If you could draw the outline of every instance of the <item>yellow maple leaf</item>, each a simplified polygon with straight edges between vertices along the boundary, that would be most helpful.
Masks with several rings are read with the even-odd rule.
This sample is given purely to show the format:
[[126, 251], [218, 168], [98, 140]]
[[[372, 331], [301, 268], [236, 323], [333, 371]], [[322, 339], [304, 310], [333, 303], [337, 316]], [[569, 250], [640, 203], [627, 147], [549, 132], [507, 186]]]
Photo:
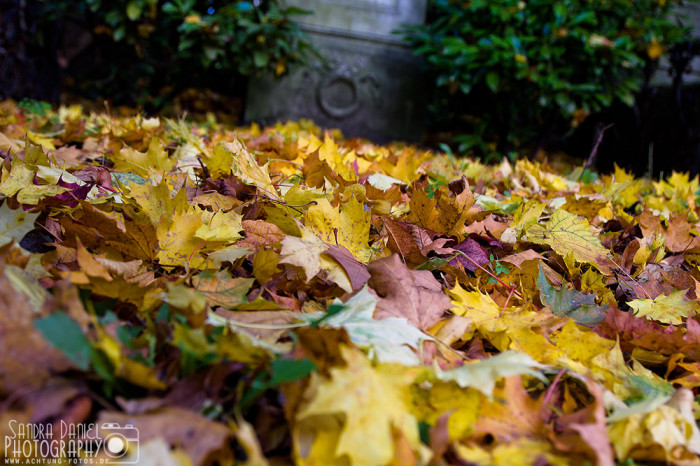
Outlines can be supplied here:
[[219, 144], [214, 147], [212, 155], [208, 159], [206, 165], [212, 178], [215, 179], [225, 178], [230, 174], [233, 162], [233, 153], [226, 149], [221, 145]]
[[580, 216], [572, 214], [562, 209], [558, 209], [553, 212], [549, 220], [544, 227], [538, 224], [530, 226], [526, 231], [528, 241], [536, 243], [549, 245], [556, 252], [562, 256], [573, 254], [575, 260], [596, 265], [600, 261], [608, 256], [609, 252], [601, 243], [591, 230], [587, 220]]
[[134, 182], [129, 182], [129, 197], [135, 200], [141, 209], [148, 217], [154, 226], [158, 226], [163, 216], [170, 218], [176, 213], [181, 213], [187, 211], [189, 206], [185, 189], [181, 189], [175, 196], [171, 198], [171, 192], [167, 182], [164, 178], [159, 184], [155, 185], [149, 182], [143, 184], [139, 184]]
[[271, 249], [266, 249], [262, 248], [253, 256], [253, 273], [259, 284], [265, 284], [276, 274], [281, 270], [278, 268], [280, 254]]
[[532, 330], [531, 327], [540, 327], [548, 317], [546, 314], [532, 312], [522, 308], [509, 308], [504, 311], [488, 294], [484, 294], [477, 290], [473, 291], [464, 290], [458, 283], [449, 292], [453, 307], [449, 310], [454, 314], [471, 320], [471, 330], [461, 338], [470, 339], [474, 331], [478, 330], [492, 344], [501, 351], [505, 351], [509, 349], [526, 353], [533, 357], [539, 362], [546, 364], [553, 364], [562, 354], [561, 350], [557, 348], [543, 335]]
[[328, 279], [337, 284], [346, 291], [351, 292], [353, 288], [350, 280], [347, 274], [340, 264], [332, 257], [324, 252], [328, 249], [328, 245], [320, 239], [310, 230], [302, 225], [298, 225], [301, 232], [302, 237], [297, 237], [289, 235], [282, 240], [282, 246], [279, 263], [286, 263], [300, 267], [304, 270], [307, 283], [315, 276], [323, 270], [328, 273]]
[[595, 333], [589, 329], [577, 324], [572, 319], [557, 332], [549, 337], [558, 348], [562, 349], [569, 358], [590, 367], [594, 358], [599, 355], [607, 353], [613, 349], [615, 345], [615, 341], [604, 338]]
[[462, 233], [465, 227], [465, 223], [469, 217], [469, 210], [475, 203], [475, 198], [468, 186], [461, 192], [453, 198], [447, 195], [443, 189], [435, 192], [434, 198], [429, 198], [427, 193], [420, 189], [414, 190], [409, 204], [412, 213], [417, 219], [420, 225], [437, 233], [448, 234], [457, 234]]
[[377, 162], [380, 168], [379, 172], [401, 180], [407, 183], [410, 183], [418, 179], [425, 171], [420, 168], [431, 156], [431, 153], [427, 151], [420, 151], [414, 147], [404, 147], [397, 155], [397, 160], [393, 160], [388, 158], [382, 158]]
[[527, 228], [536, 223], [546, 207], [546, 204], [538, 202], [534, 200], [527, 201], [527, 203], [520, 205], [514, 214], [513, 220], [507, 229], [501, 234], [501, 239], [506, 242], [515, 243]]
[[39, 213], [30, 213], [26, 212], [21, 208], [13, 210], [9, 208], [8, 203], [4, 202], [0, 207], [0, 247], [8, 244], [13, 241], [17, 243], [30, 231], [34, 228], [34, 222], [39, 217]]
[[196, 237], [196, 233], [202, 225], [201, 216], [202, 212], [189, 211], [189, 212], [175, 214], [170, 222], [163, 221], [158, 225], [156, 234], [159, 244], [156, 257], [161, 265], [198, 268], [204, 265], [205, 261], [197, 251], [202, 251], [204, 241]]
[[151, 140], [146, 152], [140, 152], [126, 145], [118, 154], [114, 154], [110, 157], [114, 164], [115, 171], [134, 173], [147, 178], [153, 169], [163, 172], [171, 170], [177, 162], [175, 158], [169, 158], [163, 142], [154, 136]]
[[677, 325], [682, 324], [683, 318], [687, 318], [695, 314], [698, 309], [698, 304], [694, 301], [689, 301], [684, 299], [687, 290], [676, 290], [667, 295], [660, 295], [653, 299], [641, 299], [633, 300], [628, 303], [630, 307], [634, 309], [634, 316], [646, 316], [647, 319], [652, 319], [662, 323]]
[[273, 185], [266, 165], [262, 166], [259, 165], [254, 155], [244, 147], [245, 146], [237, 139], [232, 142], [224, 142], [222, 146], [233, 154], [233, 161], [232, 170], [234, 175], [246, 183], [256, 186], [265, 196], [278, 201], [280, 197]]
[[217, 241], [230, 242], [235, 241], [243, 237], [239, 232], [243, 229], [242, 222], [243, 217], [239, 214], [233, 211], [226, 212], [219, 210], [215, 212], [203, 211], [201, 217], [202, 225], [196, 230], [195, 235], [199, 238], [209, 241]]
[[412, 390], [412, 412], [417, 416], [418, 420], [434, 426], [441, 415], [450, 412], [447, 426], [450, 439], [457, 440], [464, 438], [473, 433], [475, 424], [478, 419], [479, 407], [483, 396], [475, 389], [463, 389], [455, 383], [436, 381], [430, 383], [430, 389]]
[[688, 464], [696, 464], [697, 456], [700, 452], [700, 445], [694, 436], [693, 419], [687, 419], [676, 409], [668, 405], [664, 405], [645, 413], [635, 413], [611, 423], [608, 428], [608, 434], [619, 460], [630, 458], [648, 461], [654, 461], [678, 464], [685, 464], [679, 459], [684, 458], [689, 460]]
[[547, 441], [521, 437], [508, 442], [500, 443], [491, 448], [482, 447], [477, 445], [464, 445], [455, 443], [456, 454], [470, 464], [481, 466], [528, 466], [542, 462], [552, 466], [567, 466], [572, 464], [571, 458], [553, 451], [551, 443]]
[[347, 367], [330, 369], [331, 377], [327, 379], [317, 373], [313, 374], [301, 405], [296, 413], [293, 434], [296, 460], [302, 465], [321, 464], [344, 464], [369, 465], [390, 464], [395, 455], [395, 432], [400, 433], [414, 452], [421, 450], [417, 421], [409, 411], [409, 387], [416, 375], [416, 371], [399, 366], [384, 364], [374, 368], [364, 354], [357, 350], [341, 348]]
[[372, 252], [369, 246], [370, 212], [364, 209], [364, 204], [353, 197], [339, 208], [333, 208], [327, 199], [319, 199], [316, 205], [309, 208], [306, 214], [306, 223], [327, 245], [341, 245], [347, 248], [355, 258], [366, 264], [372, 256]]
[[338, 146], [327, 131], [323, 142], [319, 148], [319, 160], [327, 162], [333, 171], [348, 181], [354, 181], [357, 177], [352, 165], [357, 159], [353, 151], [344, 153]]
[[22, 204], [28, 204], [35, 205], [43, 198], [62, 194], [70, 189], [53, 184], [39, 185], [34, 183], [36, 169], [34, 169], [18, 158], [13, 158], [11, 164], [10, 170], [7, 170], [4, 164], [2, 166], [2, 175], [0, 183], [0, 194], [9, 197], [17, 195], [17, 200]]

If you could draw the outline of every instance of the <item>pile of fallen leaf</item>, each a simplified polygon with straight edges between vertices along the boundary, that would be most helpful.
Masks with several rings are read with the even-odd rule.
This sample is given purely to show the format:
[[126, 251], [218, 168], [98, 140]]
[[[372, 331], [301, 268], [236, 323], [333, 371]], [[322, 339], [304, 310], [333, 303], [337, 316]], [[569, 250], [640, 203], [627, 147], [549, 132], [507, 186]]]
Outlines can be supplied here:
[[231, 130], [211, 121], [201, 125], [163, 119], [83, 113], [78, 106], [33, 115], [8, 102], [0, 103], [0, 309], [0, 437], [7, 434], [8, 422], [131, 424], [140, 431], [140, 464], [263, 464], [271, 460], [320, 465], [441, 464], [632, 464], [637, 460], [699, 465], [700, 310], [700, 229], [697, 180], [677, 173], [661, 181], [637, 179], [621, 170], [599, 177], [579, 169], [568, 177], [526, 160], [492, 166], [399, 144], [381, 146], [323, 131], [307, 121]]

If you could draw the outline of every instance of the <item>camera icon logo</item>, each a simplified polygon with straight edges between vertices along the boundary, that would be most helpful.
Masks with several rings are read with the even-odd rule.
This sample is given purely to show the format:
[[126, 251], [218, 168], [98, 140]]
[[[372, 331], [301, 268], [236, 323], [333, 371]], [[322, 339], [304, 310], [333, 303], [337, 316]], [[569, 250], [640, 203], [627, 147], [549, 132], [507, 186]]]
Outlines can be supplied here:
[[106, 464], [134, 464], [138, 462], [139, 458], [139, 430], [129, 423], [123, 426], [117, 423], [103, 423], [100, 428], [108, 432], [104, 437], [104, 442], [103, 446], [107, 458]]

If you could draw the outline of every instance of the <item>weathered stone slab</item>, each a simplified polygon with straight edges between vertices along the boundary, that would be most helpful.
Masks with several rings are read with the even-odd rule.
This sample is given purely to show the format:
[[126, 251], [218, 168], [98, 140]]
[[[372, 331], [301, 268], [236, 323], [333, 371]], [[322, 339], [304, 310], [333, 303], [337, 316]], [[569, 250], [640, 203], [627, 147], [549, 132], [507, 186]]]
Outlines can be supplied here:
[[[700, 3], [687, 3], [676, 7], [673, 15], [674, 19], [680, 20], [684, 25], [692, 27], [691, 36], [687, 39], [700, 39]], [[672, 85], [672, 77], [670, 71], [671, 66], [666, 55], [660, 59], [659, 68], [652, 77], [650, 84], [653, 86], [668, 86]], [[683, 75], [683, 82], [686, 84], [696, 84], [700, 83], [700, 57], [695, 56], [689, 64], [687, 73]]]
[[400, 41], [400, 36], [391, 33], [405, 23], [418, 23], [424, 21], [426, 0], [391, 0], [357, 1], [353, 0], [307, 1], [302, 4], [296, 0], [287, 3], [315, 11], [315, 15], [302, 18], [302, 27], [307, 31], [326, 62], [317, 61], [306, 67], [298, 69], [281, 79], [268, 76], [251, 80], [246, 107], [246, 120], [263, 122], [267, 124], [290, 119], [310, 118], [323, 127], [340, 128], [347, 137], [364, 137], [382, 143], [392, 140], [420, 141], [428, 93], [425, 81], [420, 73], [420, 63]]

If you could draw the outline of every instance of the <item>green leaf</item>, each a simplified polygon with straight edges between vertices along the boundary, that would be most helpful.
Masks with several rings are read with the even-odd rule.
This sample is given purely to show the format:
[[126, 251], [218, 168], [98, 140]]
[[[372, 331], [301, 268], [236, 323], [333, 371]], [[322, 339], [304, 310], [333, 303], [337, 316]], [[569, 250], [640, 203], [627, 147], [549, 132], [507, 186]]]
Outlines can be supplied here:
[[124, 38], [126, 33], [126, 28], [123, 26], [125, 25], [121, 25], [115, 29], [113, 35], [114, 40], [118, 42]]
[[66, 357], [78, 367], [83, 370], [89, 369], [92, 353], [92, 348], [79, 325], [63, 312], [56, 312], [46, 317], [34, 321], [34, 326], [50, 344], [63, 352]]
[[579, 324], [589, 326], [594, 326], [606, 318], [606, 308], [595, 305], [595, 294], [585, 295], [574, 289], [570, 289], [567, 284], [558, 289], [551, 285], [547, 280], [540, 264], [539, 271], [537, 283], [540, 291], [540, 298], [545, 305], [549, 305], [552, 313], [557, 316], [569, 317]]
[[141, 15], [142, 11], [142, 5], [137, 0], [132, 0], [127, 4], [126, 11], [127, 16], [130, 20], [135, 21], [139, 19]]
[[305, 377], [317, 369], [316, 365], [308, 358], [304, 358], [299, 360], [289, 359], [277, 359], [272, 362], [270, 370], [259, 374], [253, 381], [251, 385], [251, 389], [246, 393], [241, 401], [241, 406], [245, 407], [269, 389], [275, 388], [282, 384], [296, 381]]
[[167, 14], [176, 14], [178, 13], [178, 9], [174, 4], [170, 2], [166, 2], [162, 7], [162, 11]]
[[309, 358], [304, 358], [299, 360], [289, 359], [277, 359], [272, 362], [272, 377], [268, 383], [271, 386], [277, 386], [283, 383], [287, 383], [295, 381], [305, 377], [316, 370], [316, 365]]
[[267, 52], [263, 50], [255, 50], [253, 53], [253, 57], [254, 63], [257, 68], [263, 68], [267, 66], [269, 58]]
[[494, 71], [490, 71], [486, 76], [486, 83], [492, 92], [497, 92], [500, 78], [499, 77], [498, 73]]

